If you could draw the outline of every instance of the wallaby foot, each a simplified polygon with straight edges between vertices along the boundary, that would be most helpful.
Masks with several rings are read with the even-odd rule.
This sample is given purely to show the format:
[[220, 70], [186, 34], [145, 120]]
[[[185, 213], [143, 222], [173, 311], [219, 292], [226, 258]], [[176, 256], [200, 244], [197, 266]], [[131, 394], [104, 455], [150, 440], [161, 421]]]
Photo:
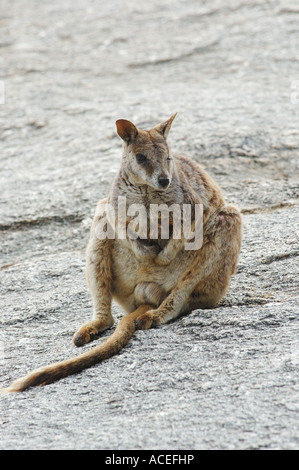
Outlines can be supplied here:
[[74, 334], [73, 339], [74, 344], [79, 347], [91, 341], [101, 332], [109, 328], [113, 325], [114, 321], [112, 316], [108, 318], [94, 319], [87, 322], [80, 327], [78, 331]]

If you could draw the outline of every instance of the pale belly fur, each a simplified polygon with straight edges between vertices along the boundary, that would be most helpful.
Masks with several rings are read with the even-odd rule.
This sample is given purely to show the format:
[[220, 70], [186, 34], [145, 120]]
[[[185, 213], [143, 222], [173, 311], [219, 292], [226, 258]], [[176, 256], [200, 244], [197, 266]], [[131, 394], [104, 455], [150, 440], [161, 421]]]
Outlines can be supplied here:
[[165, 266], [159, 266], [152, 262], [147, 261], [146, 264], [138, 261], [126, 242], [121, 240], [114, 240], [112, 251], [112, 269], [113, 275], [112, 290], [113, 298], [124, 308], [126, 312], [131, 312], [143, 303], [149, 303], [156, 307], [160, 303], [158, 299], [160, 292], [160, 302], [164, 299], [177, 284], [179, 279], [184, 272], [191, 261], [194, 253], [190, 251], [181, 251], [169, 265]]

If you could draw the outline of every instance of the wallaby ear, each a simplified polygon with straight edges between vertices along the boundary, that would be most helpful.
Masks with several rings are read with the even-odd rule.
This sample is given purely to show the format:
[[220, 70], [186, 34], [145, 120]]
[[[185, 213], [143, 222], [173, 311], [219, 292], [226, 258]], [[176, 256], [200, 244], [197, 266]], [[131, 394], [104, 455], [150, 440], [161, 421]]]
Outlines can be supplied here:
[[170, 117], [169, 119], [161, 123], [154, 127], [154, 131], [155, 130], [164, 136], [165, 140], [166, 139], [171, 127], [173, 121], [177, 114], [176, 112], [175, 114]]
[[136, 126], [131, 122], [127, 120], [121, 119], [116, 121], [117, 132], [120, 137], [128, 144], [133, 142], [138, 134], [138, 130]]

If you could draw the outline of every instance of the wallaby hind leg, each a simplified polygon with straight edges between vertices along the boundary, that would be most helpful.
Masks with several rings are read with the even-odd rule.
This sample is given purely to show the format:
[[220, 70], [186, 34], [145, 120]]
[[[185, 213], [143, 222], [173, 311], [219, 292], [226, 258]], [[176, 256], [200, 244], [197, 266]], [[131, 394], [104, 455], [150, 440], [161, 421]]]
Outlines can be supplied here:
[[[112, 326], [114, 321], [111, 311], [112, 294], [111, 291], [112, 279], [111, 256], [111, 249], [113, 240], [107, 238], [103, 240], [97, 239], [96, 232], [97, 222], [101, 219], [96, 216], [91, 231], [91, 235], [86, 254], [86, 273], [87, 281], [92, 298], [93, 304], [93, 318], [85, 324], [74, 334], [73, 341], [76, 346], [80, 346], [85, 344], [92, 340], [94, 336]], [[100, 204], [105, 203], [106, 199], [100, 202]]]
[[214, 306], [218, 303], [228, 290], [231, 276], [235, 271], [241, 245], [242, 229], [242, 225], [241, 216], [238, 210], [232, 206], [227, 206], [219, 211], [210, 219], [204, 228], [204, 243], [201, 249], [194, 253], [194, 257], [191, 263], [179, 280], [176, 286], [170, 293], [157, 309], [151, 310], [137, 318], [136, 323], [136, 327], [140, 329], [146, 329], [156, 325], [165, 323], [175, 318], [181, 313], [190, 311], [199, 308], [205, 308]]

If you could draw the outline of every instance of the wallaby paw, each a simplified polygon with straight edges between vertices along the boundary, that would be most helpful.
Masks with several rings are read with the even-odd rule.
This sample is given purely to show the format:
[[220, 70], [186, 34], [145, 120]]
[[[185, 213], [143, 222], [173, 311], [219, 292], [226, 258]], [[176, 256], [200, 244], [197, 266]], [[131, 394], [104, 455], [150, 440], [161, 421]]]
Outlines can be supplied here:
[[136, 329], [143, 330], [149, 329], [149, 328], [158, 326], [159, 322], [155, 316], [155, 310], [150, 310], [145, 313], [138, 316], [135, 322]]
[[78, 347], [82, 346], [93, 340], [99, 333], [105, 330], [111, 326], [112, 326], [113, 322], [113, 319], [111, 322], [99, 325], [100, 324], [95, 324], [95, 322], [91, 321], [84, 325], [74, 334], [73, 339], [73, 343]]
[[77, 331], [73, 337], [73, 343], [78, 347], [88, 343], [89, 342], [95, 337], [97, 333], [89, 328], [82, 327]]
[[159, 266], [164, 266], [169, 265], [172, 260], [172, 257], [168, 254], [164, 253], [166, 252], [161, 251], [159, 255], [155, 258], [155, 264], [157, 264]]

